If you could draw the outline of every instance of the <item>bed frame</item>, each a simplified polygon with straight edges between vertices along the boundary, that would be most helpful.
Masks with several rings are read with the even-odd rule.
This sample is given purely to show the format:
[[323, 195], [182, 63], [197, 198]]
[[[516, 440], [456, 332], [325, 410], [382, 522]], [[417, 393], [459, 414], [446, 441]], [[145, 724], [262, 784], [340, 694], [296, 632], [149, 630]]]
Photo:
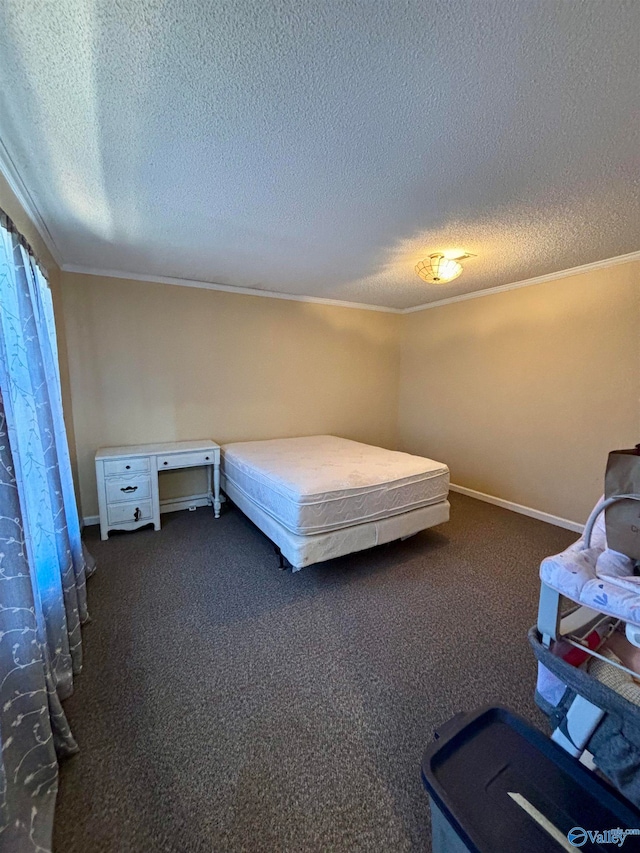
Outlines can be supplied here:
[[409, 511], [370, 522], [361, 523], [337, 530], [318, 534], [302, 535], [292, 533], [227, 480], [223, 474], [221, 484], [222, 489], [232, 502], [273, 542], [280, 567], [286, 568], [285, 559], [294, 572], [304, 567], [399, 539], [403, 539], [449, 520], [450, 504], [445, 500]]

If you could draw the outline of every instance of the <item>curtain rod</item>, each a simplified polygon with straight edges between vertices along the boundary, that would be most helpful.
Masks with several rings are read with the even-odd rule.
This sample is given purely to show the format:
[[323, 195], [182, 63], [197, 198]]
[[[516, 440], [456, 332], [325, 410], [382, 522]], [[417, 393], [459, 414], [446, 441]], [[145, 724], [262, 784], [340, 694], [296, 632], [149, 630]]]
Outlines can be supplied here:
[[0, 225], [11, 233], [16, 235], [21, 246], [26, 250], [29, 255], [37, 265], [43, 275], [48, 283], [48, 277], [47, 270], [40, 261], [37, 255], [24, 235], [19, 230], [9, 215], [0, 207]]

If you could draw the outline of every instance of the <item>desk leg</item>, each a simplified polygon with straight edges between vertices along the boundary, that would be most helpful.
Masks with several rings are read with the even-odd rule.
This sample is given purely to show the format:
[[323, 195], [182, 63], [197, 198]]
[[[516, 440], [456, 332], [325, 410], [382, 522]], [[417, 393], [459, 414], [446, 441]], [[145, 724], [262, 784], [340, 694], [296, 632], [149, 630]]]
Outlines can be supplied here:
[[215, 518], [219, 518], [221, 509], [220, 486], [220, 467], [218, 463], [213, 466], [214, 489], [213, 496], [214, 512]]
[[108, 540], [108, 535], [109, 529], [108, 524], [104, 520], [102, 516], [100, 518], [100, 528], [101, 540]]

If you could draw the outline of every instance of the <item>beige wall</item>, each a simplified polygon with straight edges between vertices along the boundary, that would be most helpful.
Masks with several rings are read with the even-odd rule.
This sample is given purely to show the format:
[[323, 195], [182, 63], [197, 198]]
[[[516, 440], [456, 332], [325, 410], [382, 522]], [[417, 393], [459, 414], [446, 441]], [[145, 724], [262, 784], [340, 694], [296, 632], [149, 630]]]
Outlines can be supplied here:
[[[84, 516], [97, 514], [93, 457], [97, 446], [212, 436], [221, 441], [330, 432], [447, 461], [455, 483], [575, 521], [583, 521], [601, 491], [607, 450], [640, 441], [640, 263], [631, 263], [399, 317], [395, 315], [157, 284], [62, 273], [0, 174], [0, 205], [29, 239], [49, 273], [57, 319], [64, 404], [72, 458]], [[203, 472], [176, 472], [162, 476], [163, 498], [204, 491]]]
[[77, 462], [75, 452], [75, 441], [72, 412], [72, 406], [65, 327], [62, 316], [61, 273], [59, 268], [37, 230], [22, 207], [3, 175], [0, 172], [0, 206], [13, 221], [17, 228], [27, 239], [42, 265], [46, 270], [51, 290], [56, 322], [64, 414], [68, 437], [72, 468], [77, 484]]
[[[267, 298], [252, 297], [178, 286], [63, 273], [62, 285], [73, 394], [82, 512], [85, 517], [97, 514], [94, 453], [101, 446], [210, 437], [222, 442], [330, 432], [391, 448], [396, 442], [400, 315]], [[204, 473], [192, 471], [161, 476], [161, 498], [203, 492]]]
[[448, 462], [454, 483], [582, 523], [603, 489], [603, 477], [608, 449], [631, 446], [640, 441], [640, 263], [634, 262], [403, 316], [401, 376], [399, 399], [399, 440], [401, 448]]

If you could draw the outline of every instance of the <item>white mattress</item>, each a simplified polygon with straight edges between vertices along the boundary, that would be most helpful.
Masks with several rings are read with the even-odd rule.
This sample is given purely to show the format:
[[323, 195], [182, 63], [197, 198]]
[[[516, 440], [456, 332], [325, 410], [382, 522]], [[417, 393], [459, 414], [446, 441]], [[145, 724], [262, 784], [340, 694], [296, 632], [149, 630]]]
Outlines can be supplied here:
[[448, 521], [450, 506], [447, 500], [378, 520], [362, 523], [338, 530], [310, 535], [300, 535], [291, 532], [251, 500], [230, 481], [223, 479], [223, 489], [234, 502], [280, 549], [295, 571], [304, 567], [412, 535], [420, 531]]
[[234, 491], [246, 497], [295, 535], [310, 535], [337, 530], [407, 512], [446, 500], [449, 487], [449, 471], [447, 466], [429, 459], [383, 449], [331, 435], [226, 444], [222, 448], [222, 468], [226, 481], [233, 485]]

